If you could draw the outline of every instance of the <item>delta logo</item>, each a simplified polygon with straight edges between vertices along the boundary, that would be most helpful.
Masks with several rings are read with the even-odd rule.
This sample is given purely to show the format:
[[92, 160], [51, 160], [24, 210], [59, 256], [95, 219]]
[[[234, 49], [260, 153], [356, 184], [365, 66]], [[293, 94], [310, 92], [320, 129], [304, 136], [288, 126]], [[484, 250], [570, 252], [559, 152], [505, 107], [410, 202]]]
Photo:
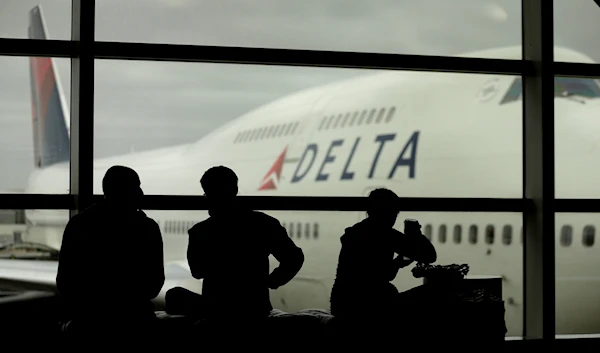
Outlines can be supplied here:
[[259, 191], [264, 190], [276, 190], [279, 182], [287, 149], [287, 146], [276, 160], [273, 165], [267, 173], [262, 180], [258, 189]]

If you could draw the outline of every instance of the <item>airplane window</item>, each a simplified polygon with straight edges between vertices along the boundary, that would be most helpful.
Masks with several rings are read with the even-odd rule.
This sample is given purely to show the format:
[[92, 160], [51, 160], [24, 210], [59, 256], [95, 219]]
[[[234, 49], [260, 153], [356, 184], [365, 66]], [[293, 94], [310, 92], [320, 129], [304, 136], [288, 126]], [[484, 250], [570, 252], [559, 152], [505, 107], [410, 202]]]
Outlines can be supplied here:
[[275, 129], [274, 130], [273, 137], [277, 137], [281, 136], [281, 129], [282, 125], [278, 125], [280, 124], [276, 125]]
[[266, 138], [266, 134], [268, 131], [268, 127], [263, 127], [261, 130], [260, 134], [259, 139], [263, 139]]
[[510, 225], [505, 225], [503, 228], [503, 232], [502, 241], [504, 245], [510, 245], [512, 242], [512, 226]]
[[349, 126], [353, 126], [355, 121], [358, 116], [359, 112], [355, 111], [353, 114], [351, 119], [349, 123]]
[[248, 137], [245, 142], [249, 142], [253, 140], [256, 134], [256, 129], [252, 129], [248, 135]]
[[281, 224], [284, 229], [285, 227], [287, 231], [287, 227], [285, 222], [282, 222]]
[[318, 130], [322, 130], [328, 118], [326, 117], [324, 117], [321, 121], [320, 126], [319, 124]]
[[462, 226], [460, 225], [455, 225], [454, 230], [453, 237], [454, 243], [459, 244], [461, 243], [462, 239]]
[[297, 224], [296, 231], [296, 237], [299, 238], [301, 237], [302, 231], [302, 227], [301, 223], [298, 222]]
[[234, 143], [236, 143], [240, 140], [242, 135], [244, 134], [242, 133], [238, 133], [234, 139]]
[[358, 124], [359, 125], [361, 125], [362, 124], [365, 117], [366, 117], [367, 111], [365, 110], [363, 110], [359, 119]]
[[571, 245], [572, 243], [573, 228], [569, 225], [563, 225], [562, 229], [561, 227], [560, 243], [563, 247], [567, 247]]
[[305, 237], [305, 238], [309, 239], [310, 237], [310, 225], [309, 223], [305, 223], [304, 229]]
[[292, 237], [293, 237], [294, 231], [294, 223], [292, 222], [290, 222], [289, 236]]
[[266, 136], [266, 138], [270, 138], [273, 137], [274, 128], [276, 127], [272, 126], [270, 128], [269, 126]]
[[445, 243], [447, 238], [447, 234], [446, 229], [447, 231], [446, 225], [440, 225], [438, 233], [438, 238], [439, 242], [443, 244]]
[[373, 120], [375, 116], [376, 112], [376, 109], [372, 109], [370, 113], [366, 122], [366, 124], [370, 124]]
[[318, 238], [319, 234], [319, 225], [318, 223], [314, 223], [313, 226], [313, 238]]
[[478, 229], [477, 225], [471, 225], [469, 229], [469, 242], [472, 244], [476, 244], [478, 240]]
[[291, 134], [292, 132], [292, 134], [295, 133], [296, 130], [299, 124], [299, 122], [295, 122], [297, 123], [294, 123], [292, 130]]
[[430, 241], [432, 240], [432, 226], [429, 224], [427, 224], [424, 229], [425, 233], [425, 237]]
[[388, 112], [385, 122], [388, 123], [392, 120], [394, 114], [396, 109], [395, 107], [391, 107], [389, 111]]
[[341, 124], [342, 129], [343, 128], [347, 122], [350, 116], [350, 113], [346, 113], [346, 115], [345, 115], [343, 120]]
[[376, 123], [381, 123], [385, 114], [385, 108], [381, 108], [383, 109], [380, 109], [379, 113], [376, 119]]
[[494, 243], [494, 232], [495, 230], [493, 225], [488, 225], [486, 228], [485, 240], [488, 245], [490, 245]]
[[333, 128], [336, 128], [339, 124], [342, 117], [342, 114], [339, 114], [335, 120], [335, 122], [333, 126]]
[[583, 232], [583, 239], [582, 239], [584, 247], [590, 247], [594, 245], [595, 239], [595, 227], [591, 225], [589, 225], [584, 227]]
[[326, 131], [330, 126], [335, 117], [334, 116], [331, 116], [327, 117], [327, 122], [325, 126]]

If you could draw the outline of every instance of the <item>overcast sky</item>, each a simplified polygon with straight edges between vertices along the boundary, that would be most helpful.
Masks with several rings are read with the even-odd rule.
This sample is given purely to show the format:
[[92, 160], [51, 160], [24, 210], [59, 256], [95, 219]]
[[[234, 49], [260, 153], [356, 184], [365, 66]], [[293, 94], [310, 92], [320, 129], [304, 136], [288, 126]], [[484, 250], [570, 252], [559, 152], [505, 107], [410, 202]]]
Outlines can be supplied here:
[[[106, 41], [120, 41], [333, 50], [415, 54], [456, 55], [470, 51], [510, 45], [520, 45], [521, 35], [520, 0], [255, 0], [97, 0], [96, 39]], [[195, 141], [220, 125], [256, 107], [298, 90], [365, 73], [357, 70], [273, 67], [125, 61], [96, 61], [96, 121], [95, 152], [98, 157]], [[0, 57], [0, 167], [0, 191], [23, 188], [33, 167], [33, 156], [28, 62], [27, 58]], [[600, 62], [600, 50], [596, 29], [600, 29], [600, 10], [592, 0], [555, 0], [555, 43], [583, 52]], [[0, 37], [27, 38], [28, 10], [38, 3], [42, 4], [51, 39], [70, 39], [71, 0], [0, 0]], [[69, 96], [69, 59], [56, 59], [67, 100]]]

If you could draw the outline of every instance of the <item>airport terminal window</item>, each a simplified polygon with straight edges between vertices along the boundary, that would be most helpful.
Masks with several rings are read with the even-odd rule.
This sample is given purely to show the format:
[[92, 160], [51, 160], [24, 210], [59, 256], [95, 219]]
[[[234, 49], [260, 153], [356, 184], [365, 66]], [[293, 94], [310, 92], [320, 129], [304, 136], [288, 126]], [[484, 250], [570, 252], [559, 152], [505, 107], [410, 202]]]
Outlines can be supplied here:
[[314, 223], [313, 226], [313, 238], [317, 239], [319, 235], [319, 225], [318, 223]]
[[485, 240], [486, 244], [491, 245], [494, 243], [494, 234], [495, 230], [493, 225], [487, 225], [486, 229]]
[[454, 226], [453, 239], [455, 244], [460, 244], [462, 240], [462, 226], [460, 225], [456, 225]]
[[469, 229], [469, 242], [472, 244], [476, 244], [478, 240], [478, 229], [477, 225], [471, 225]]
[[385, 108], [381, 108], [378, 115], [376, 119], [376, 123], [381, 123], [385, 114]]
[[424, 229], [424, 232], [427, 239], [431, 241], [432, 239], [432, 226], [429, 224], [427, 224]]
[[571, 245], [572, 243], [573, 228], [569, 225], [564, 225], [561, 229], [560, 239], [560, 243], [563, 247], [567, 247]]
[[446, 225], [441, 225], [439, 226], [438, 235], [438, 241], [443, 244], [446, 242], [447, 238], [447, 234], [446, 229], [447, 231]]
[[583, 232], [583, 236], [582, 241], [584, 246], [586, 247], [590, 247], [594, 245], [595, 239], [595, 227], [591, 225], [588, 225], [584, 227]]
[[523, 243], [523, 227], [521, 227], [520, 230], [520, 241], [522, 245]]
[[389, 111], [388, 112], [385, 122], [388, 123], [392, 120], [394, 114], [396, 109], [395, 107], [391, 107]]
[[510, 245], [512, 242], [512, 226], [510, 225], [505, 225], [503, 228], [503, 230], [502, 241], [504, 245]]

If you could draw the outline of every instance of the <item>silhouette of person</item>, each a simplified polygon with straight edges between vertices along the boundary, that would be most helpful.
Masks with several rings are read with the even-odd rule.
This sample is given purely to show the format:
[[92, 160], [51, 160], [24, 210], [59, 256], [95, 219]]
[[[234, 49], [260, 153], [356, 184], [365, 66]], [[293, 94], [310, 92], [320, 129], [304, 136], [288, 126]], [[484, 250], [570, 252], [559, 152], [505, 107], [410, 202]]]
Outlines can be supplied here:
[[330, 298], [331, 315], [341, 318], [352, 318], [358, 320], [376, 317], [378, 312], [386, 312], [395, 307], [395, 302], [398, 298], [398, 292], [391, 282], [396, 276], [399, 270], [415, 261], [426, 263], [435, 262], [437, 255], [433, 245], [419, 231], [415, 234], [404, 234], [393, 228], [399, 213], [399, 198], [392, 190], [380, 188], [372, 191], [367, 198], [367, 218], [347, 229], [341, 238], [342, 247], [339, 256], [335, 279]]
[[126, 329], [128, 336], [136, 331], [143, 332], [148, 325], [153, 325], [156, 318], [151, 300], [158, 295], [165, 281], [163, 257], [163, 241], [158, 224], [139, 209], [140, 196], [143, 195], [138, 175], [133, 169], [122, 166], [113, 166], [107, 170], [102, 182], [104, 199], [71, 218], [64, 231], [60, 254], [56, 281], [58, 290], [71, 314], [68, 332], [81, 337], [102, 332], [111, 332], [117, 335]]
[[[259, 323], [268, 317], [273, 308], [270, 302], [269, 289], [275, 289], [288, 283], [300, 270], [304, 262], [304, 255], [301, 249], [295, 245], [277, 219], [260, 212], [251, 210], [241, 206], [238, 200], [238, 178], [232, 170], [223, 166], [216, 166], [205, 172], [200, 181], [208, 203], [209, 218], [196, 224], [188, 231], [189, 237], [187, 257], [192, 276], [197, 279], [203, 279], [202, 299], [196, 301], [196, 306], [201, 306], [201, 310], [196, 308], [195, 313], [216, 324], [228, 321], [245, 322]], [[279, 266], [269, 273], [269, 254], [279, 262]], [[180, 293], [183, 300], [186, 293]], [[180, 292], [186, 289], [176, 288]], [[175, 296], [171, 296], [175, 302]]]

